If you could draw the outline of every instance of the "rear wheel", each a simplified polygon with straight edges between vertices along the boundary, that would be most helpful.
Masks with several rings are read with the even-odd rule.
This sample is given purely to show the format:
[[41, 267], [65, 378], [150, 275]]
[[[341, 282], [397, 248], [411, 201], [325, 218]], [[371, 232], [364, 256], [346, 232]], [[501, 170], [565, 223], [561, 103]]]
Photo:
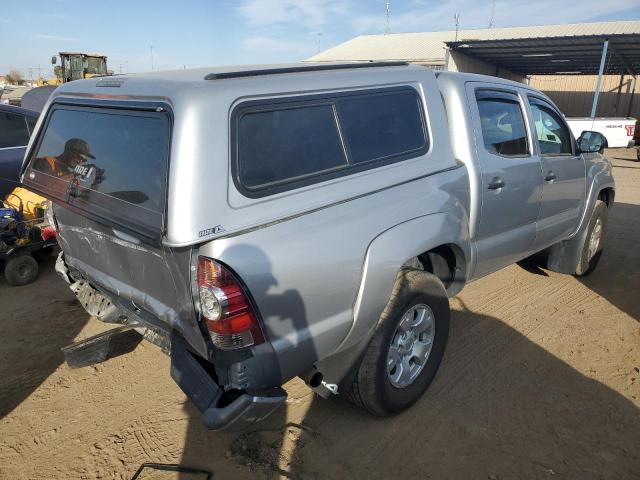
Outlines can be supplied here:
[[608, 209], [605, 203], [601, 200], [597, 200], [589, 223], [584, 243], [582, 247], [581, 256], [575, 272], [575, 276], [585, 276], [592, 272], [596, 267], [600, 259], [604, 246], [604, 238], [608, 221]]
[[38, 273], [38, 265], [35, 259], [30, 254], [24, 254], [8, 259], [5, 264], [4, 275], [8, 284], [15, 286], [21, 286], [31, 283], [36, 280]]
[[447, 342], [449, 326], [449, 303], [443, 284], [435, 275], [419, 270], [401, 270], [390, 300], [381, 317], [376, 330], [359, 367], [350, 394], [352, 401], [374, 415], [389, 416], [407, 409], [417, 401], [431, 383], [441, 362]]

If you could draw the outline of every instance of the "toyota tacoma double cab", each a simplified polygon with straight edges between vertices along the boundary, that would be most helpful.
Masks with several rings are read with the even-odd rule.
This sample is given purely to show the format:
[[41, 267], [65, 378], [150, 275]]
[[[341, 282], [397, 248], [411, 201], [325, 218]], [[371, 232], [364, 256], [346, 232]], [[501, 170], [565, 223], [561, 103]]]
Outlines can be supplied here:
[[[203, 415], [209, 429], [238, 428], [264, 418], [287, 399], [282, 385], [297, 375], [323, 397], [346, 397], [378, 417], [395, 414], [412, 406], [432, 382], [445, 352], [449, 327], [449, 297], [459, 293], [465, 284], [533, 255], [549, 269], [575, 275], [589, 274], [600, 260], [614, 189], [611, 163], [600, 154], [605, 141], [600, 133], [583, 131], [576, 141], [561, 112], [547, 96], [526, 85], [490, 76], [444, 72], [398, 62], [365, 62], [200, 69], [87, 79], [60, 86], [46, 104], [28, 148], [22, 170], [23, 184], [53, 201], [52, 218], [62, 250], [56, 268], [92, 316], [142, 334], [170, 354], [172, 377]], [[102, 337], [68, 348], [98, 362]]]

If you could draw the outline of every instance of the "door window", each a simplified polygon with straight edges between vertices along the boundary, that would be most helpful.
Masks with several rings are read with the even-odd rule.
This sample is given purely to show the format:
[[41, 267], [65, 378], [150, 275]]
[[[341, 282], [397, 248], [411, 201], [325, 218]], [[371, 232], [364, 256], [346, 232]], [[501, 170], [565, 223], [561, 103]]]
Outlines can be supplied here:
[[477, 93], [477, 99], [483, 140], [486, 150], [491, 153], [502, 156], [527, 156], [529, 152], [526, 136], [526, 131], [524, 119], [520, 105], [516, 97], [511, 95], [492, 96], [485, 91]]
[[9, 148], [27, 146], [29, 139], [29, 134], [25, 120], [23, 116], [7, 112], [0, 112], [0, 148]]
[[531, 109], [538, 142], [542, 155], [573, 155], [572, 141], [569, 129], [557, 113], [552, 109], [536, 101], [531, 101]]

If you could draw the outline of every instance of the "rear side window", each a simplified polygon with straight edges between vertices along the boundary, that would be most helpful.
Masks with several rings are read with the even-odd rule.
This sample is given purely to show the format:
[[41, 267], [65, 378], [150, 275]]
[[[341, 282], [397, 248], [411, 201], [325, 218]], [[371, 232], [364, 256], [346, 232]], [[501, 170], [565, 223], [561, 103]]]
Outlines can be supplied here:
[[24, 116], [12, 113], [0, 111], [0, 148], [22, 147], [27, 145], [29, 140], [29, 133]]
[[26, 185], [32, 183], [46, 195], [99, 216], [147, 235], [160, 233], [163, 223], [168, 165], [169, 123], [166, 114], [103, 108], [65, 107], [55, 107], [50, 114], [31, 158], [28, 171], [35, 174], [24, 177]]
[[285, 180], [298, 178], [348, 165], [338, 131], [334, 108], [330, 103], [325, 105], [300, 106], [292, 108], [251, 112], [244, 115], [240, 122], [238, 154], [242, 161], [242, 182], [249, 188], [259, 188]]
[[525, 156], [529, 154], [524, 118], [517, 96], [507, 95], [492, 95], [488, 92], [477, 95], [477, 102], [479, 111], [482, 134], [485, 149], [490, 153], [502, 156]]
[[424, 118], [419, 97], [414, 89], [406, 87], [328, 96], [310, 96], [301, 98], [246, 102], [235, 109], [232, 115], [234, 147], [232, 165], [234, 182], [240, 191], [247, 196], [254, 198], [292, 189], [363, 170], [421, 155], [427, 150], [428, 145]]
[[356, 164], [398, 155], [408, 152], [419, 151], [425, 144], [425, 138], [421, 112], [418, 106], [415, 92], [406, 91], [375, 95], [365, 95], [340, 99], [338, 103], [341, 123], [345, 136], [352, 161]]

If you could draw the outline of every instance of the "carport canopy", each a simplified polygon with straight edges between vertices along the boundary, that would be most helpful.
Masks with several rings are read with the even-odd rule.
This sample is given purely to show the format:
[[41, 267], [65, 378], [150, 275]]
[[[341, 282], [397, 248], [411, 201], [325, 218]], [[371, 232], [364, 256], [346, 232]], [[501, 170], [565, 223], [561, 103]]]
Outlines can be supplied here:
[[606, 74], [630, 74], [635, 76], [640, 70], [640, 33], [638, 34], [624, 34], [527, 38], [484, 40], [465, 39], [458, 41], [446, 42], [447, 46], [452, 50], [523, 75], [566, 74], [581, 74], [586, 75], [599, 74], [604, 52]]
[[637, 74], [640, 69], [640, 32], [631, 34], [620, 34], [503, 39], [466, 39], [446, 43], [449, 49], [483, 61], [501, 68], [524, 75], [567, 74], [598, 75], [592, 104], [591, 117], [595, 117], [603, 74], [629, 74], [633, 76], [632, 91], [634, 91]]

